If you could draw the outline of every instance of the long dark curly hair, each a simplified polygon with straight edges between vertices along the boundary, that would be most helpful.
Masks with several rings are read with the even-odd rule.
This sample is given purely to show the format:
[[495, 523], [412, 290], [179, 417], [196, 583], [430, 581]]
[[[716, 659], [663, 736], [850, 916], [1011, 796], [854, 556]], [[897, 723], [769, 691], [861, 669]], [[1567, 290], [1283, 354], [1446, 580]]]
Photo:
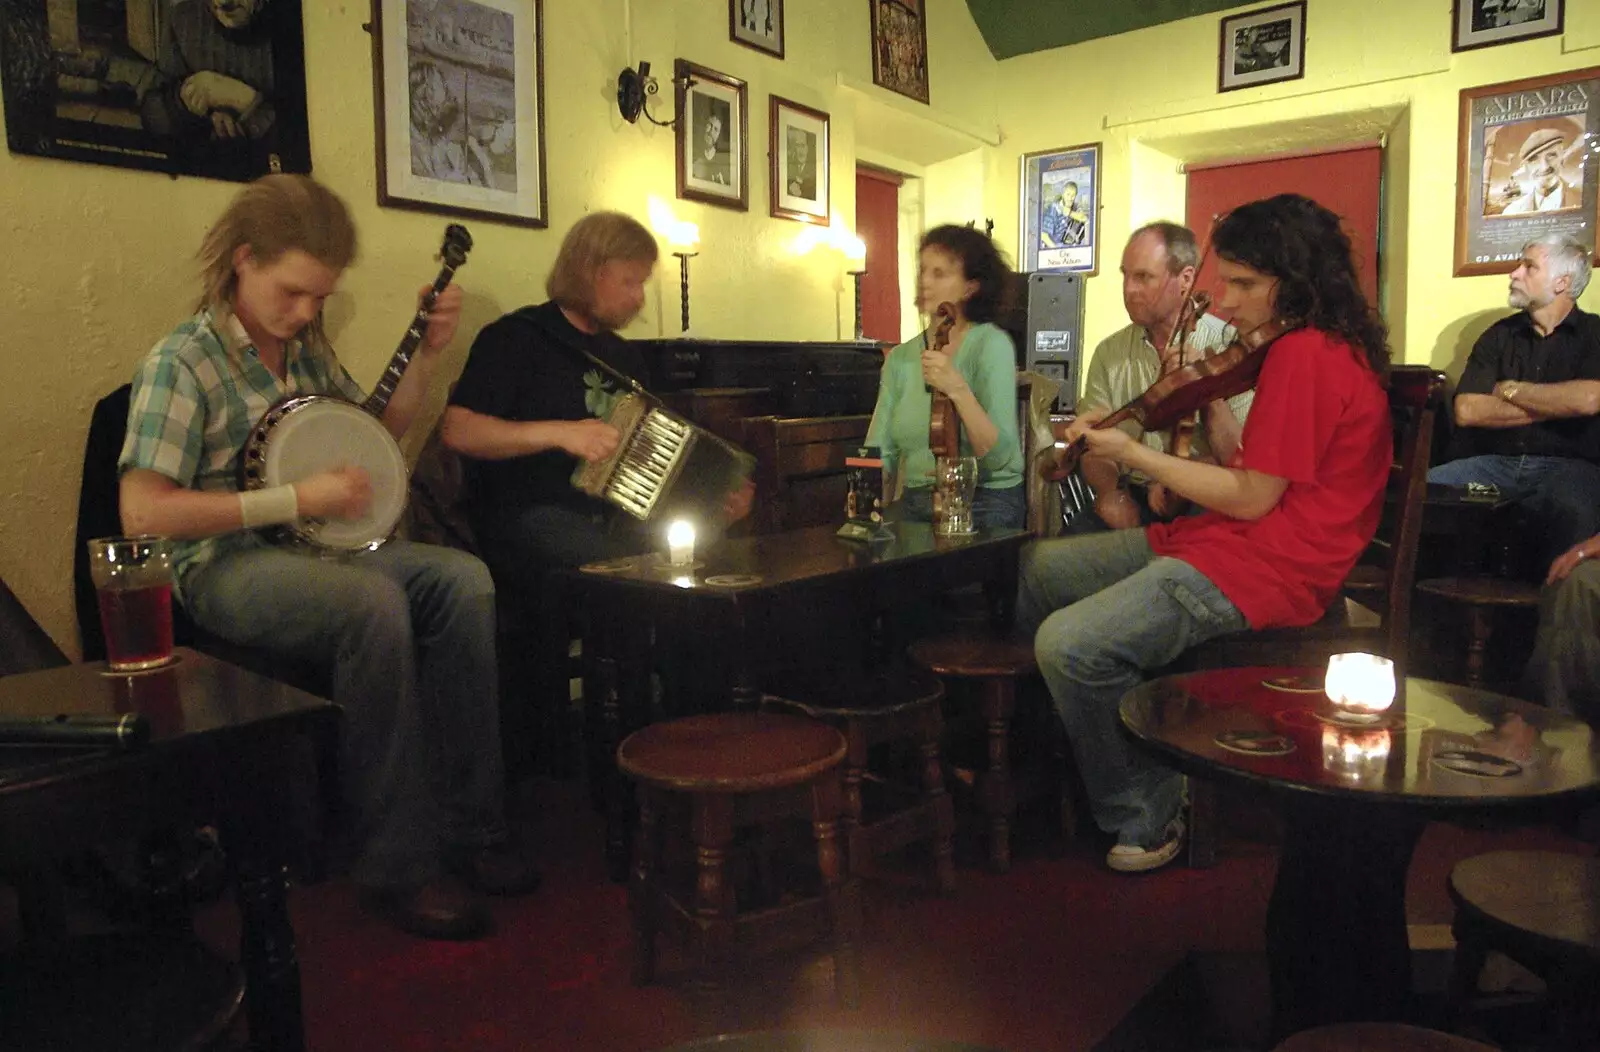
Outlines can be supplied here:
[[1249, 267], [1277, 279], [1276, 308], [1278, 316], [1332, 334], [1353, 346], [1378, 376], [1385, 378], [1390, 361], [1387, 327], [1375, 308], [1366, 301], [1355, 272], [1350, 242], [1336, 214], [1301, 194], [1284, 194], [1236, 207], [1221, 220], [1213, 234], [1213, 246], [1221, 258]]
[[931, 247], [937, 247], [951, 254], [961, 263], [964, 278], [978, 283], [978, 288], [963, 306], [966, 319], [975, 324], [995, 321], [1004, 308], [1010, 269], [991, 238], [973, 227], [948, 224], [935, 227], [927, 231], [920, 242], [919, 251]]

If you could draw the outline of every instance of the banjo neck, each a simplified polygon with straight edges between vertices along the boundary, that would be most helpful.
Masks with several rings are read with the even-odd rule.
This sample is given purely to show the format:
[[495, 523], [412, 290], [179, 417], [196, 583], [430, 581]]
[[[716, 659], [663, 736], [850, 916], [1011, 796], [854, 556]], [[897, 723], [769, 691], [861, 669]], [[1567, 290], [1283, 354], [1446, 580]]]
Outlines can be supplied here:
[[410, 362], [426, 333], [428, 316], [438, 297], [451, 281], [456, 270], [464, 263], [473, 241], [464, 226], [452, 223], [447, 228], [441, 252], [443, 263], [441, 270], [423, 298], [395, 352], [371, 394], [360, 407], [376, 417], [382, 417]]

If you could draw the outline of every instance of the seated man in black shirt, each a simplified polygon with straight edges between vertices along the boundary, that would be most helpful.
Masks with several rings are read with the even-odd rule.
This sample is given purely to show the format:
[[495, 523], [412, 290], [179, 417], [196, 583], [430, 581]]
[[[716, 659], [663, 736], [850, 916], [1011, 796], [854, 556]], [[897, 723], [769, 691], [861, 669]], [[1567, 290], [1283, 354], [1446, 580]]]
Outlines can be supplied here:
[[548, 570], [640, 552], [653, 543], [630, 517], [574, 488], [570, 479], [578, 460], [600, 461], [614, 453], [621, 436], [605, 419], [625, 387], [585, 355], [593, 355], [627, 376], [643, 379], [643, 357], [614, 332], [634, 319], [644, 304], [644, 287], [659, 257], [655, 238], [641, 223], [621, 213], [601, 212], [584, 217], [565, 236], [546, 286], [550, 301], [510, 313], [480, 331], [443, 417], [442, 441], [465, 458], [471, 520], [483, 557], [499, 579], [537, 588]]
[[1600, 318], [1575, 306], [1588, 281], [1590, 250], [1564, 235], [1552, 234], [1526, 245], [1520, 265], [1511, 274], [1509, 304], [1520, 312], [1493, 324], [1476, 343], [1456, 389], [1453, 418], [1475, 453], [1430, 469], [1428, 482], [1463, 487], [1471, 483], [1492, 484], [1504, 497], [1519, 504], [1539, 534], [1543, 566], [1582, 539], [1600, 533], [1600, 329]]

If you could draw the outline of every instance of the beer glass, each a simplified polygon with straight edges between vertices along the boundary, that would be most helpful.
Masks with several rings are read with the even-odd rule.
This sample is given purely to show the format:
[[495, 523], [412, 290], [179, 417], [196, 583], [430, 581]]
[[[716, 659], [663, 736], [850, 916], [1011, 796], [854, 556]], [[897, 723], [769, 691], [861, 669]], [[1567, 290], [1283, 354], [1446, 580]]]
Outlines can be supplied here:
[[951, 536], [966, 536], [976, 532], [972, 506], [975, 497], [978, 478], [978, 462], [974, 456], [960, 457], [941, 457], [936, 460], [934, 495], [934, 527], [936, 535]]
[[147, 536], [98, 538], [87, 541], [91, 574], [97, 593], [100, 618], [106, 642], [109, 669], [118, 672], [134, 672], [161, 666], [172, 660], [173, 636], [171, 601], [172, 578], [170, 545], [163, 537]]

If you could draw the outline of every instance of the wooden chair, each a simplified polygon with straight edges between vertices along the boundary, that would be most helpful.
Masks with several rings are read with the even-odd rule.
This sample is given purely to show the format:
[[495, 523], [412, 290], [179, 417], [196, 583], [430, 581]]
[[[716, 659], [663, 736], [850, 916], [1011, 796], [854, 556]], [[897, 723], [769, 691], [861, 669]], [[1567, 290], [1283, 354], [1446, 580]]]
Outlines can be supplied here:
[[[639, 812], [630, 895], [634, 937], [633, 982], [642, 985], [651, 982], [656, 972], [656, 938], [662, 911], [688, 929], [690, 944], [704, 978], [725, 979], [734, 967], [736, 938], [747, 935], [753, 951], [800, 926], [811, 935], [825, 930], [833, 944], [836, 993], [847, 1008], [859, 1005], [860, 904], [856, 884], [843, 863], [837, 837], [841, 807], [840, 768], [847, 754], [847, 740], [835, 729], [815, 720], [773, 713], [722, 713], [657, 722], [631, 734], [618, 748], [617, 766], [638, 784]], [[810, 820], [822, 883], [822, 896], [790, 901], [741, 915], [727, 868], [737, 827], [770, 823], [791, 816]], [[679, 897], [663, 867], [661, 817], [674, 801], [687, 802], [695, 857], [692, 894]]]
[[[954, 818], [952, 801], [945, 788], [940, 753], [944, 689], [939, 680], [919, 670], [890, 668], [862, 674], [846, 670], [807, 674], [803, 682], [782, 679], [784, 696], [766, 695], [762, 709], [804, 715], [838, 728], [849, 744], [844, 769], [843, 823], [851, 874], [861, 875], [874, 859], [912, 843], [927, 840], [931, 846], [936, 882], [946, 895], [956, 891], [952, 849]], [[904, 742], [915, 747], [920, 757], [917, 786], [902, 785], [891, 775], [869, 771], [869, 754], [875, 746]], [[864, 785], [886, 797], [880, 807], [869, 810], [864, 801]]]
[[1426, 579], [1417, 583], [1417, 591], [1466, 610], [1468, 618], [1468, 643], [1463, 672], [1465, 682], [1471, 686], [1482, 686], [1489, 643], [1498, 622], [1505, 616], [1519, 614], [1537, 619], [1541, 591], [1540, 584], [1503, 577], [1481, 575], [1477, 576], [1454, 576]]
[[1452, 928], [1457, 945], [1446, 1010], [1446, 1023], [1453, 1026], [1476, 993], [1479, 976], [1490, 950], [1502, 953], [1544, 979], [1555, 1021], [1555, 1047], [1575, 1052], [1600, 1048], [1600, 859], [1571, 854], [1539, 851], [1498, 851], [1459, 861], [1450, 874], [1447, 888], [1457, 908]]
[[[1010, 834], [1011, 817], [1020, 803], [1057, 790], [1063, 830], [1070, 835], [1075, 824], [1065, 772], [1067, 755], [1064, 738], [1052, 713], [1042, 722], [1047, 734], [1052, 735], [1037, 762], [1020, 771], [1013, 771], [1010, 738], [1017, 707], [1017, 684], [1020, 679], [1039, 675], [1031, 640], [975, 627], [916, 641], [906, 651], [913, 663], [944, 678], [974, 681], [978, 687], [978, 707], [986, 727], [988, 768], [981, 775], [979, 796], [987, 821], [990, 865], [997, 873], [1010, 869]], [[1031, 427], [1037, 380], [1029, 374], [1018, 374], [1018, 408], [1026, 477], [1037, 478], [1036, 459], [1048, 449], [1044, 436], [1049, 432]], [[1038, 504], [1037, 491], [1031, 494], [1029, 521], [1039, 536], [1048, 536], [1050, 516], [1031, 514]]]
[[[1180, 659], [1180, 667], [1205, 668], [1287, 665], [1322, 666], [1333, 653], [1368, 650], [1391, 658], [1397, 679], [1402, 681], [1407, 669], [1411, 602], [1426, 488], [1426, 476], [1436, 419], [1442, 407], [1446, 376], [1428, 366], [1402, 366], [1390, 371], [1388, 398], [1394, 422], [1395, 454], [1389, 486], [1396, 499], [1391, 530], [1374, 538], [1363, 563], [1352, 572], [1350, 592], [1360, 592], [1362, 602], [1347, 594], [1336, 600], [1322, 619], [1310, 626], [1238, 633], [1207, 641]], [[1189, 862], [1196, 867], [1214, 863], [1216, 844], [1214, 787], [1196, 780], [1191, 783]], [[1381, 573], [1381, 587], [1372, 585]]]

